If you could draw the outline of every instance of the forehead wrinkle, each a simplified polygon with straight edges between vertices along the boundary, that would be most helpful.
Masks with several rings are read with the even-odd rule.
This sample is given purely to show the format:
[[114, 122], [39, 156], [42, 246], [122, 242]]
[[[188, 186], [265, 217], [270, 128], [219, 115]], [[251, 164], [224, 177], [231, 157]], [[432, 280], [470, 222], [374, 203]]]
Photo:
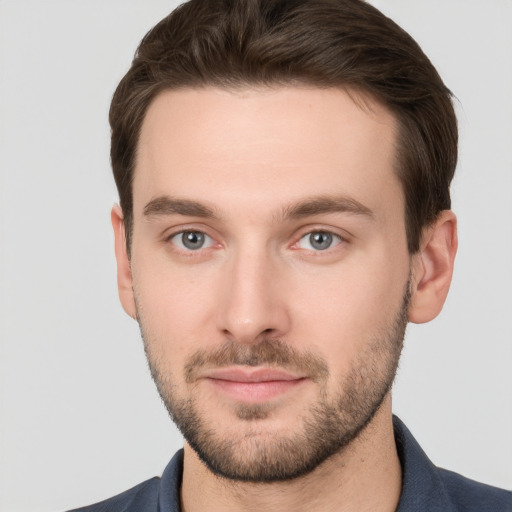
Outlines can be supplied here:
[[353, 215], [364, 216], [370, 219], [374, 219], [374, 213], [372, 210], [356, 200], [347, 196], [339, 196], [323, 195], [304, 199], [296, 203], [286, 206], [276, 218], [278, 221], [283, 220], [298, 219], [316, 215], [332, 213], [348, 213]]

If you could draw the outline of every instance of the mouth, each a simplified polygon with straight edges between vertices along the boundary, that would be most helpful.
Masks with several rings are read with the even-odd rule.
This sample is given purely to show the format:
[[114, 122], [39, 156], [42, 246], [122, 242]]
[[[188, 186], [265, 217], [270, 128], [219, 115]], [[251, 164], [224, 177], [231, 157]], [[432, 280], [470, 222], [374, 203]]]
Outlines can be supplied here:
[[215, 391], [239, 402], [252, 403], [262, 403], [290, 392], [304, 383], [308, 378], [302, 375], [297, 375], [281, 369], [265, 368], [248, 368], [233, 367], [229, 368], [222, 368], [207, 371], [202, 377]]

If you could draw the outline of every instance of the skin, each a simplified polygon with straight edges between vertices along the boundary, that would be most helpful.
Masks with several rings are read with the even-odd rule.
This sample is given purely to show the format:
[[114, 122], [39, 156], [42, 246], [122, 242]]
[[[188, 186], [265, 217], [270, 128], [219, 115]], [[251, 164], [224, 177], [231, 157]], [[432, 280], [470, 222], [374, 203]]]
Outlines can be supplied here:
[[[435, 224], [425, 229], [419, 253], [411, 256], [406, 247], [403, 190], [394, 170], [396, 124], [391, 112], [369, 97], [355, 97], [337, 89], [280, 87], [229, 91], [212, 88], [165, 91], [153, 101], [143, 122], [133, 185], [134, 203], [134, 227], [130, 260], [126, 252], [123, 216], [118, 206], [112, 210], [120, 298], [127, 313], [141, 322], [148, 355], [179, 399], [193, 399], [205, 423], [227, 438], [236, 436], [242, 458], [255, 457], [254, 446], [244, 441], [248, 435], [270, 446], [275, 438], [288, 436], [299, 428], [297, 418], [307, 417], [323, 393], [331, 401], [354, 368], [367, 372], [359, 356], [369, 351], [397, 315], [410, 279], [411, 302], [408, 313], [410, 322], [428, 322], [440, 312], [448, 291], [457, 244], [455, 215], [449, 211], [441, 212]], [[395, 511], [401, 489], [401, 471], [392, 432], [391, 399], [389, 392], [368, 426], [348, 445], [308, 474], [292, 480], [270, 483], [235, 482], [213, 475], [186, 442], [181, 504], [185, 512], [205, 510]], [[248, 386], [248, 396], [241, 396], [240, 388], [227, 392], [206, 375], [187, 383], [184, 367], [197, 350], [211, 352], [228, 342], [249, 348], [268, 338], [278, 339], [300, 353], [311, 353], [327, 363], [328, 376], [321, 386], [305, 373], [298, 384], [267, 396]], [[333, 198], [343, 206], [336, 211], [302, 211], [300, 216], [283, 214], [313, 198]], [[188, 230], [207, 234], [207, 245], [193, 252], [182, 245], [179, 233]], [[317, 231], [335, 234], [333, 245], [321, 252], [310, 245], [309, 233]], [[252, 421], [239, 418], [241, 404], [266, 405], [266, 416]], [[204, 209], [169, 208], [168, 198], [198, 202]], [[376, 374], [383, 374], [387, 353], [376, 360]]]

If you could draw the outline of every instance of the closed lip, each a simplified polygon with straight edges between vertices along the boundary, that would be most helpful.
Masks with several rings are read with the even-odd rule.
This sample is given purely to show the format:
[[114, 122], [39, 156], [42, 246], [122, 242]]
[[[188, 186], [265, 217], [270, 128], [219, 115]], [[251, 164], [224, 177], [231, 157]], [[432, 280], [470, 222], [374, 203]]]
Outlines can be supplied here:
[[199, 376], [201, 377], [216, 380], [221, 380], [230, 382], [253, 383], [257, 383], [281, 381], [292, 381], [304, 379], [306, 376], [293, 373], [282, 369], [266, 368], [250, 368], [231, 367], [225, 368], [213, 369], [206, 371]]

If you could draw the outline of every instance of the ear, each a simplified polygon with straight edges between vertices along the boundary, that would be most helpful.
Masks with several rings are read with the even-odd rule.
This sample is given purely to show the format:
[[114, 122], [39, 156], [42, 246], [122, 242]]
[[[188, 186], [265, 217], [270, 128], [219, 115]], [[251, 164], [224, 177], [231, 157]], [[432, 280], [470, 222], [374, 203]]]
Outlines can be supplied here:
[[424, 323], [433, 319], [440, 313], [448, 293], [452, 277], [454, 261], [458, 245], [457, 234], [457, 220], [455, 214], [450, 210], [443, 210], [433, 225], [425, 229], [422, 238], [420, 251], [413, 256], [411, 300], [409, 311], [409, 321], [416, 323]]
[[117, 263], [117, 275], [118, 291], [121, 303], [126, 313], [131, 317], [136, 319], [136, 311], [130, 262], [126, 246], [126, 234], [123, 214], [120, 205], [114, 205], [111, 212], [111, 219], [114, 232], [115, 242], [115, 252]]

